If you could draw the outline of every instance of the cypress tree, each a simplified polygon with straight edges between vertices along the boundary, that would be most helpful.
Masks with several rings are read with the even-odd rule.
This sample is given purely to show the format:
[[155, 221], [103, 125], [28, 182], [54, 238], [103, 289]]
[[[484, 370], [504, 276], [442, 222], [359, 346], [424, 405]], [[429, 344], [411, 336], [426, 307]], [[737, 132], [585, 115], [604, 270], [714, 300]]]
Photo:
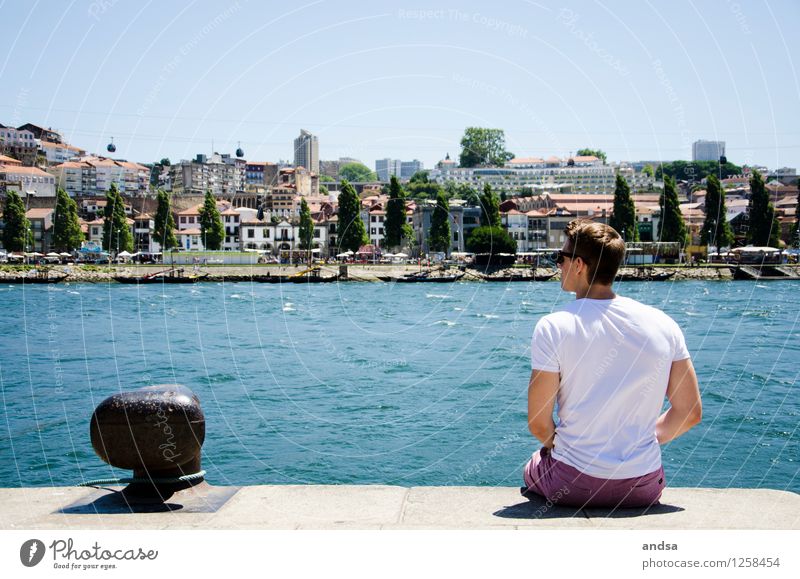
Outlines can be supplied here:
[[770, 202], [769, 193], [766, 188], [761, 174], [754, 170], [750, 180], [751, 196], [749, 206], [749, 227], [746, 240], [754, 246], [763, 246], [778, 247], [780, 229], [776, 218], [773, 204]]
[[429, 248], [433, 251], [439, 251], [447, 253], [450, 247], [451, 232], [449, 218], [449, 206], [444, 192], [440, 192], [437, 197], [437, 202], [431, 217], [431, 226], [429, 232]]
[[716, 246], [717, 253], [721, 247], [732, 245], [734, 237], [731, 227], [726, 218], [725, 193], [716, 175], [711, 174], [707, 177], [706, 198], [705, 203], [706, 215], [701, 234], [701, 243], [711, 246]]
[[19, 195], [14, 190], [8, 190], [6, 196], [3, 214], [4, 225], [3, 236], [3, 240], [4, 248], [10, 252], [22, 252], [27, 250], [26, 246], [33, 243], [33, 238], [30, 223], [26, 216], [24, 203]]
[[390, 197], [387, 205], [385, 222], [384, 226], [385, 234], [385, 247], [394, 248], [401, 246], [404, 237], [408, 237], [408, 229], [406, 221], [405, 196], [404, 192], [395, 176], [392, 176], [390, 182]]
[[157, 241], [161, 246], [162, 250], [168, 250], [177, 247], [178, 243], [174, 232], [175, 228], [175, 222], [171, 210], [171, 203], [168, 193], [159, 189], [157, 195], [158, 204], [154, 221], [154, 235]]
[[489, 183], [484, 183], [483, 193], [480, 197], [481, 213], [481, 225], [491, 227], [501, 227], [501, 222], [498, 198], [494, 194]]
[[314, 226], [309, 207], [305, 198], [301, 198], [299, 231], [300, 243], [300, 248], [306, 250], [311, 249], [313, 242]]
[[57, 191], [57, 201], [55, 211], [53, 230], [53, 246], [56, 251], [67, 252], [75, 249], [80, 248], [83, 237], [78, 217], [77, 204], [66, 192], [63, 188], [59, 187]]
[[217, 251], [221, 249], [225, 234], [219, 210], [217, 208], [215, 200], [211, 190], [207, 190], [204, 200], [204, 204], [200, 211], [201, 238], [205, 249], [212, 251]]
[[360, 202], [355, 190], [345, 178], [341, 183], [341, 190], [338, 197], [339, 246], [342, 251], [351, 251], [356, 252], [363, 245], [369, 242], [363, 220], [360, 215]]
[[626, 242], [634, 242], [639, 240], [639, 236], [636, 221], [635, 205], [631, 196], [630, 189], [626, 179], [617, 172], [616, 178], [613, 207], [613, 214], [609, 221], [609, 225], [619, 232], [623, 237]]
[[678, 196], [675, 185], [675, 181], [670, 176], [664, 176], [664, 189], [660, 197], [659, 204], [661, 208], [661, 216], [659, 224], [659, 232], [658, 239], [662, 242], [679, 242], [682, 246], [686, 244], [687, 230], [680, 209]]
[[110, 188], [106, 196], [106, 205], [104, 209], [104, 219], [102, 245], [103, 249], [115, 254], [125, 251], [132, 251], [133, 247], [133, 238], [127, 222], [127, 217], [125, 213], [125, 209], [124, 202], [120, 194], [116, 183], [112, 183]]

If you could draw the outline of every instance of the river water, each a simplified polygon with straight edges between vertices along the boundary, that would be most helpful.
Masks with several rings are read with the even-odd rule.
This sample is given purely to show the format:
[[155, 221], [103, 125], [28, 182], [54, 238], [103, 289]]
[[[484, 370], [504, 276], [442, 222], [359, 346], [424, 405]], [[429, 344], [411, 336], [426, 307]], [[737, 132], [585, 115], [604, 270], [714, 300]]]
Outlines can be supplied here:
[[[212, 484], [344, 483], [414, 485], [521, 485], [520, 469], [537, 446], [525, 427], [530, 334], [537, 319], [570, 298], [556, 283], [457, 283], [449, 284], [379, 284], [263, 285], [247, 283], [212, 283], [183, 286], [95, 284], [1, 287], [3, 309], [0, 318], [0, 486], [62, 486], [93, 478], [130, 475], [107, 466], [92, 452], [88, 422], [95, 405], [117, 391], [162, 383], [183, 383], [200, 396], [208, 424], [203, 463]], [[703, 424], [662, 450], [670, 486], [759, 487], [800, 491], [800, 433], [798, 288], [795, 282], [682, 282], [620, 283], [617, 292], [666, 310], [683, 328], [700, 380], [704, 404]]]

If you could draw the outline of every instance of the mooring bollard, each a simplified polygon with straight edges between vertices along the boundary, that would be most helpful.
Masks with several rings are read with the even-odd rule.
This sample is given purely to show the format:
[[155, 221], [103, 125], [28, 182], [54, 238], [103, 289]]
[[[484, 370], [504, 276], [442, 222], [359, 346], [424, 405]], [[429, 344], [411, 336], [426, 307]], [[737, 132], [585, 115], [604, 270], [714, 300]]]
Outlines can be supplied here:
[[153, 386], [113, 395], [101, 402], [92, 415], [90, 429], [92, 446], [100, 458], [114, 467], [133, 470], [133, 478], [120, 481], [130, 483], [123, 492], [132, 497], [159, 498], [163, 501], [177, 491], [199, 484], [204, 480], [201, 468], [201, 449], [205, 434], [205, 420], [198, 397], [189, 389], [181, 385], [174, 384]]

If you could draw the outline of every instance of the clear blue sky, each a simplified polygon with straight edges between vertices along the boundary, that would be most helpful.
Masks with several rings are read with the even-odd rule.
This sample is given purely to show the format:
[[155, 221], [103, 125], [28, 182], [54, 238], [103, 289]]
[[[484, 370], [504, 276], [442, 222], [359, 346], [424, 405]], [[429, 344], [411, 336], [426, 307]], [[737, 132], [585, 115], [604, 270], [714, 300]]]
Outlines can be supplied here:
[[428, 168], [448, 152], [457, 157], [463, 127], [474, 125], [505, 129], [508, 148], [519, 156], [565, 155], [584, 146], [603, 148], [611, 160], [689, 159], [694, 139], [725, 140], [731, 162], [800, 167], [800, 82], [795, 57], [800, 54], [800, 3], [793, 1], [566, 2], [363, 2], [310, 1], [128, 2], [109, 0], [60, 2], [0, 0], [3, 31], [0, 41], [0, 123], [17, 125], [28, 121], [60, 129], [72, 143], [100, 153], [113, 135], [119, 158], [147, 162], [167, 156], [174, 161], [212, 150], [232, 152], [240, 140], [249, 160], [292, 159], [292, 139], [305, 127], [319, 136], [321, 159], [355, 156], [372, 168], [376, 158], [421, 159]]

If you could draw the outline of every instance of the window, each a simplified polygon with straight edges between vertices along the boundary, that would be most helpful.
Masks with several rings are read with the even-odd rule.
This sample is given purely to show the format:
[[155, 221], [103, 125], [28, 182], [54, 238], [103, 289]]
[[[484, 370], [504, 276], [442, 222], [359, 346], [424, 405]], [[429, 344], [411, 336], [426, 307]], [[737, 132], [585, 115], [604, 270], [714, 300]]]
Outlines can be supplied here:
[[316, 228], [314, 230], [314, 238], [320, 238], [320, 230]]

